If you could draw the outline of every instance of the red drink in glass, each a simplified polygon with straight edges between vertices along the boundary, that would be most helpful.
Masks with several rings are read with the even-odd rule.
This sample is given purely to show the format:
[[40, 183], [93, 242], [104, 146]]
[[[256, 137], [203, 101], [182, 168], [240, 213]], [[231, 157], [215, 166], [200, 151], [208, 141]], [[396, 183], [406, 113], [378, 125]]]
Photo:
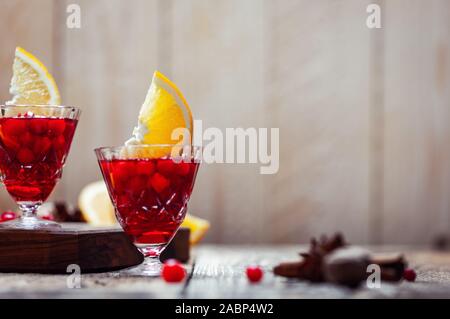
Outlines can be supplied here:
[[[122, 159], [100, 160], [99, 163], [112, 200], [115, 207], [117, 217], [124, 230], [132, 239], [136, 245], [163, 247], [171, 240], [185, 217], [186, 211], [186, 206], [192, 191], [199, 164], [194, 162], [183, 162], [177, 163], [169, 158], [158, 158], [156, 159]], [[148, 250], [150, 255], [153, 250]]]
[[18, 205], [21, 211], [21, 217], [11, 221], [0, 223], [0, 228], [31, 229], [43, 229], [58, 228], [62, 226], [52, 221], [39, 219], [36, 214], [37, 209], [48, 197], [61, 177], [63, 168], [76, 128], [81, 111], [77, 107], [65, 106], [25, 105], [0, 105], [0, 178], [9, 193]]
[[0, 176], [8, 192], [17, 203], [26, 202], [44, 202], [52, 191], [57, 181], [61, 176], [63, 166], [74, 135], [77, 124], [76, 119], [21, 116], [0, 118]]
[[103, 147], [95, 150], [102, 173], [111, 199], [115, 208], [116, 216], [125, 233], [132, 239], [135, 245], [146, 258], [142, 264], [126, 271], [128, 275], [138, 275], [159, 276], [161, 268], [159, 256], [173, 237], [184, 219], [187, 209], [187, 205], [191, 195], [201, 159], [201, 147], [160, 144], [139, 145], [135, 144], [116, 147]]

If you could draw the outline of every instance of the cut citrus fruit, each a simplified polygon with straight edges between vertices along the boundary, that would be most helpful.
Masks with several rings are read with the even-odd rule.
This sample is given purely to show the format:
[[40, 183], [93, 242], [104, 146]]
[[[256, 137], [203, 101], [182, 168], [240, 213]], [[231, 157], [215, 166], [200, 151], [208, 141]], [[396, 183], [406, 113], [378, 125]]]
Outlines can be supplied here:
[[106, 186], [103, 180], [86, 185], [82, 190], [79, 196], [79, 207], [83, 216], [88, 223], [97, 226], [108, 226], [116, 224], [116, 220], [113, 206], [110, 200]]
[[13, 76], [11, 81], [10, 92], [13, 96], [12, 100], [6, 103], [9, 104], [38, 105], [60, 105], [61, 103], [60, 94], [54, 79], [42, 62], [41, 62], [33, 55], [22, 48], [17, 47], [15, 53], [15, 57], [13, 65]]
[[208, 230], [210, 226], [210, 224], [207, 220], [197, 217], [194, 216], [190, 214], [187, 214], [182, 224], [181, 223], [181, 227], [186, 227], [190, 229], [190, 243], [193, 245], [197, 244], [204, 236]]
[[[181, 92], [176, 85], [161, 73], [155, 70], [151, 84], [146, 97], [139, 114], [138, 123], [133, 132], [133, 138], [126, 142], [128, 144], [190, 144], [193, 132], [193, 122], [191, 110]], [[178, 136], [178, 140], [172, 139], [172, 134], [177, 128], [189, 133], [189, 136]], [[170, 155], [170, 147], [168, 155], [166, 149], [162, 149], [156, 154], [151, 154], [154, 156]]]

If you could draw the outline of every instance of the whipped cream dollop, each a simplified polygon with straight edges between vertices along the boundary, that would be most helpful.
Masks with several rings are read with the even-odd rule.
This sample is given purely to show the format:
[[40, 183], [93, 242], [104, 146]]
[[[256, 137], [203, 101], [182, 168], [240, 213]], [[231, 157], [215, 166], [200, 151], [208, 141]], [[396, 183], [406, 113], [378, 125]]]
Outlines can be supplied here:
[[147, 127], [140, 122], [139, 122], [137, 126], [133, 128], [133, 137], [132, 137], [124, 143], [126, 144], [124, 145], [131, 145], [142, 144], [142, 140], [143, 141], [145, 136], [148, 132], [148, 131]]

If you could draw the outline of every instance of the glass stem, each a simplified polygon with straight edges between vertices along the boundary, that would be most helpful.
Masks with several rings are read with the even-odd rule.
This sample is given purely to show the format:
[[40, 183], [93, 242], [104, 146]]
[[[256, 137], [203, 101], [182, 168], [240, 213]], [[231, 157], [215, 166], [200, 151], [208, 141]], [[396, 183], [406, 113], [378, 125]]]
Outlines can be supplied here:
[[19, 204], [19, 207], [22, 213], [22, 218], [36, 218], [36, 214], [38, 207], [39, 209], [40, 204], [32, 203], [28, 202], [24, 202]]

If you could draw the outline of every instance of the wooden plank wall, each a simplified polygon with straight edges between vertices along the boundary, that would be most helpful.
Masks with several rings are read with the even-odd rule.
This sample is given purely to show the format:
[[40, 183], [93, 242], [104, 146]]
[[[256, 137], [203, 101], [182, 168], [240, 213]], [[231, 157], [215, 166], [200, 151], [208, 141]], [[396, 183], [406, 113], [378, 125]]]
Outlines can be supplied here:
[[367, 3], [363, 1], [297, 1], [291, 0], [280, 6], [274, 2], [268, 2], [267, 12], [269, 23], [266, 29], [269, 35], [266, 82], [268, 97], [266, 109], [271, 119], [269, 125], [281, 128], [281, 153], [283, 157], [278, 174], [266, 185], [272, 197], [270, 211], [279, 213], [270, 214], [269, 223], [273, 225], [272, 237], [276, 242], [297, 240], [306, 241], [311, 234], [340, 230], [347, 234], [350, 240], [368, 242], [369, 188], [368, 174], [369, 168], [369, 57], [370, 39], [369, 30], [362, 19]]
[[[131, 1], [111, 0], [0, 0], [0, 101], [7, 100], [13, 50], [16, 45], [22, 45], [39, 56], [53, 72], [62, 92], [64, 103], [81, 106], [83, 113], [64, 175], [53, 197], [75, 202], [79, 191], [86, 183], [101, 178], [92, 149], [98, 146], [122, 143], [130, 133], [151, 78], [152, 71], [157, 68], [172, 77], [186, 94], [196, 118], [203, 120], [203, 127], [280, 127], [280, 169], [277, 175], [261, 176], [256, 165], [215, 164], [202, 166], [190, 206], [191, 212], [209, 219], [213, 226], [207, 238], [211, 242], [239, 243], [304, 242], [312, 235], [341, 229], [353, 243], [427, 243], [439, 232], [450, 230], [450, 144], [446, 141], [450, 136], [450, 4], [444, 0], [385, 1], [333, 0], [310, 1], [302, 0], [215, 0], [135, 0]], [[365, 26], [367, 5], [373, 1], [382, 6], [383, 29], [371, 30]], [[66, 29], [66, 5], [78, 2], [82, 13], [82, 29]], [[0, 209], [14, 206], [3, 188], [0, 194]]]
[[385, 150], [384, 159], [385, 165], [383, 227], [383, 238], [389, 242], [399, 237], [404, 243], [427, 242], [437, 233], [450, 230], [450, 142], [450, 3], [446, 1], [424, 1], [416, 0], [405, 3], [400, 1], [385, 1], [385, 25], [384, 32], [385, 58], [384, 64]]

